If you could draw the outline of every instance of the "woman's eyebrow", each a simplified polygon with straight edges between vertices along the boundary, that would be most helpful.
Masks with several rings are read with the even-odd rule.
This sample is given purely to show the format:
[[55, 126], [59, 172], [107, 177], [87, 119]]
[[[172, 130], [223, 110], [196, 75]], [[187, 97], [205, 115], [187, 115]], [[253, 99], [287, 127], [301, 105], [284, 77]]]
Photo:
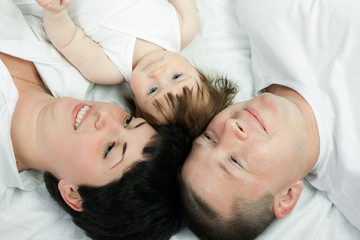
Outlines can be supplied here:
[[227, 166], [224, 165], [224, 163], [220, 162], [219, 165], [222, 170], [229, 176], [233, 178], [235, 177], [233, 173], [230, 171], [229, 170], [227, 167]]
[[110, 168], [113, 169], [114, 168], [122, 162], [125, 156], [125, 154], [127, 147], [127, 142], [125, 142], [123, 146], [122, 157], [120, 161], [118, 162], [113, 166]]
[[145, 122], [142, 122], [135, 126], [134, 128], [137, 128], [147, 123], [148, 122], [143, 121]]

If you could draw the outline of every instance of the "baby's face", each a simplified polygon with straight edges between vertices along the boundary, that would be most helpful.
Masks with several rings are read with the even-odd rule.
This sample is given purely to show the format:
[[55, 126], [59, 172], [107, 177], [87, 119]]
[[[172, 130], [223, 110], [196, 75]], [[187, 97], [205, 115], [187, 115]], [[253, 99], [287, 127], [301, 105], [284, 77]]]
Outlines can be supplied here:
[[149, 54], [142, 58], [133, 71], [131, 76], [130, 83], [131, 88], [135, 96], [135, 101], [141, 110], [155, 116], [157, 111], [153, 104], [156, 99], [161, 102], [165, 100], [164, 96], [170, 92], [175, 95], [181, 92], [184, 86], [187, 86], [190, 90], [200, 82], [200, 78], [197, 70], [181, 55], [175, 52], [163, 51], [158, 51]]

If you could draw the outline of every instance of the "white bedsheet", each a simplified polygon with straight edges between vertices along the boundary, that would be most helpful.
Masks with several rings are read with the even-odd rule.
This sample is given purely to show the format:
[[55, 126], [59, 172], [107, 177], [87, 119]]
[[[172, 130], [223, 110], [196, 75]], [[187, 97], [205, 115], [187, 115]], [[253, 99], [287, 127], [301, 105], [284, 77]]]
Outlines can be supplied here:
[[[197, 0], [201, 21], [200, 31], [195, 40], [182, 52], [188, 59], [206, 72], [211, 72], [218, 75], [225, 75], [236, 82], [240, 88], [240, 92], [237, 96], [237, 101], [249, 98], [253, 95], [252, 75], [250, 61], [250, 49], [246, 34], [236, 19], [234, 6], [237, 0]], [[15, 8], [12, 0], [0, 0], [0, 50], [6, 51], [25, 58], [40, 57], [37, 66], [42, 76], [55, 96], [67, 96], [114, 102], [124, 107], [124, 101], [117, 96], [116, 88], [96, 86], [89, 83], [46, 42], [36, 43], [37, 39], [44, 40], [45, 38], [41, 29], [40, 21], [37, 17], [26, 16], [27, 21], [32, 25], [32, 33], [27, 26], [23, 25], [23, 18]], [[71, 219], [50, 197], [42, 183], [37, 190], [30, 192], [16, 190], [14, 194], [9, 208], [0, 213], [0, 239], [52, 239], [57, 240], [88, 239], [83, 232], [72, 223]], [[304, 191], [296, 207], [290, 216], [284, 219], [275, 221], [258, 239], [289, 239], [293, 240], [314, 239], [360, 239], [360, 232], [351, 225], [323, 194], [305, 182]], [[172, 240], [193, 240], [198, 239], [187, 229], [185, 229], [172, 238]], [[22, 5], [22, 9], [26, 11], [36, 6], [27, 4], [34, 1], [29, 0], [14, 0], [18, 5]], [[24, 38], [25, 27], [29, 34], [37, 33], [25, 41], [14, 41]], [[121, 91], [126, 92], [126, 87], [120, 85]], [[27, 46], [34, 46], [28, 50]], [[41, 10], [37, 9], [39, 15]], [[17, 24], [12, 23], [16, 20]]]

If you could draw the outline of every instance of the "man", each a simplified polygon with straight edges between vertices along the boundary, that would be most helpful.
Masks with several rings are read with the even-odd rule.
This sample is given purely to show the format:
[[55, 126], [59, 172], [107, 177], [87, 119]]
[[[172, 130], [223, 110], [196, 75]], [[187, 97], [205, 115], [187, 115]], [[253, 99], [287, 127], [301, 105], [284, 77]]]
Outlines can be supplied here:
[[360, 86], [360, 44], [359, 17], [360, 3], [354, 0], [342, 1], [310, 0], [286, 1], [240, 0], [237, 7], [240, 23], [244, 24], [249, 36], [252, 55], [252, 65], [255, 78], [255, 88], [258, 94], [254, 99], [228, 107], [216, 116], [201, 136], [195, 140], [193, 148], [182, 170], [181, 181], [185, 214], [189, 226], [201, 239], [254, 239], [276, 218], [283, 218], [289, 215], [295, 206], [304, 186], [301, 181], [305, 177], [316, 188], [327, 193], [329, 198], [355, 227], [360, 229], [360, 133], [360, 110], [357, 90]]

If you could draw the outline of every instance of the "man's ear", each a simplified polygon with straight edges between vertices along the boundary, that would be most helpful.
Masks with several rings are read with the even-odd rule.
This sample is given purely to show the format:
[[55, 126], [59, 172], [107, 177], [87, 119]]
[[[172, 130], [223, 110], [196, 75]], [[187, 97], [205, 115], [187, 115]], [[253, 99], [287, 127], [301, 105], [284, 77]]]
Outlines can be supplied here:
[[285, 217], [289, 215], [292, 211], [294, 208], [300, 196], [303, 189], [303, 185], [302, 181], [299, 180], [293, 184], [288, 188], [284, 191], [279, 193], [275, 196], [274, 202], [274, 206], [273, 210], [276, 217], [280, 219]]
[[76, 188], [62, 179], [63, 180], [60, 180], [58, 184], [58, 188], [63, 199], [72, 209], [79, 212], [83, 211], [82, 204], [82, 199]]

